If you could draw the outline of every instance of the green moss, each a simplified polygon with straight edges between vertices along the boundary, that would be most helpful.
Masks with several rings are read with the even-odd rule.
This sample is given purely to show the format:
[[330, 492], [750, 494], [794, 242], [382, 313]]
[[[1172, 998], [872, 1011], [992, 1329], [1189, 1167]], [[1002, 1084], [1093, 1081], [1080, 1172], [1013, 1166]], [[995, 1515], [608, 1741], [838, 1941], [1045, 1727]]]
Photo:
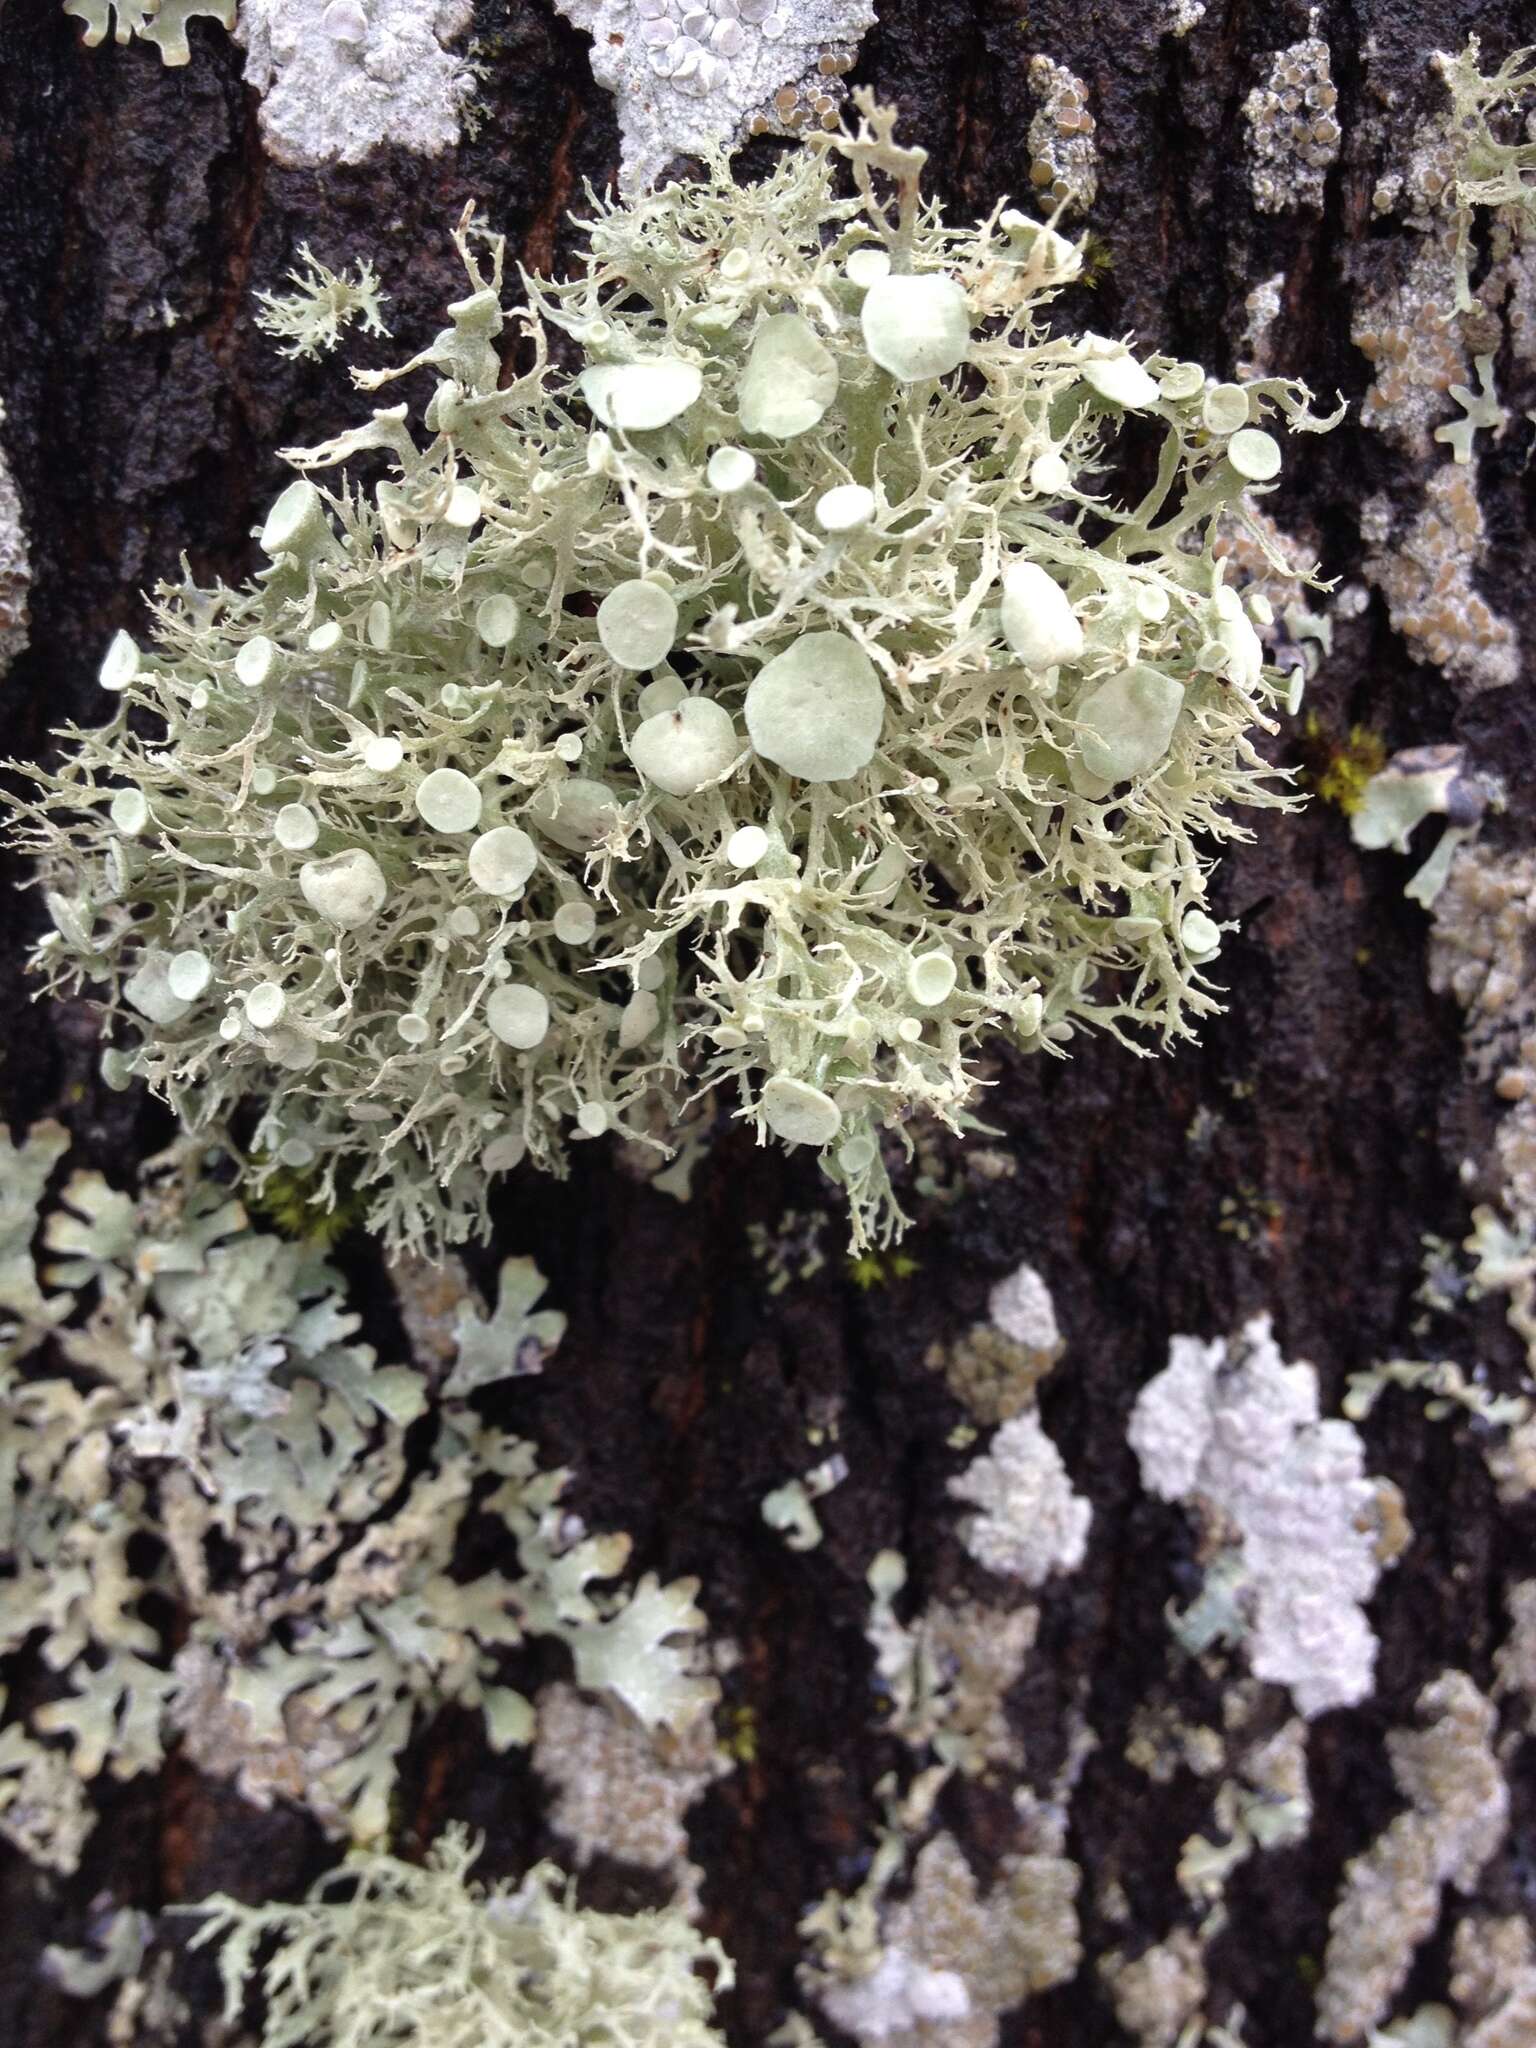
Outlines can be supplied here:
[[315, 1173], [260, 1161], [248, 1198], [248, 1207], [286, 1237], [320, 1251], [328, 1250], [366, 1222], [367, 1201], [352, 1188], [329, 1197]]
[[1350, 816], [1360, 809], [1368, 783], [1384, 768], [1388, 757], [1385, 740], [1377, 731], [1360, 724], [1353, 725], [1346, 740], [1338, 743], [1326, 734], [1315, 712], [1308, 713], [1302, 738], [1307, 759], [1306, 778], [1320, 798]]

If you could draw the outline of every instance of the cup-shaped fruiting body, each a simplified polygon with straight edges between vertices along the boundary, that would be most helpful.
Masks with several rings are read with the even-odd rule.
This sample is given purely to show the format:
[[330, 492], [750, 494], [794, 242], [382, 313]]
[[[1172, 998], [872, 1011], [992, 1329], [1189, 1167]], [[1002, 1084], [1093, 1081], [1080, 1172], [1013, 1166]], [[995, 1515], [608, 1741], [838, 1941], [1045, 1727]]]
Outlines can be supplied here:
[[530, 802], [528, 814], [544, 837], [570, 852], [585, 853], [596, 847], [619, 826], [623, 810], [612, 788], [587, 777], [572, 776], [563, 780], [545, 783]]
[[327, 923], [345, 930], [354, 930], [371, 922], [387, 901], [388, 887], [377, 861], [366, 849], [354, 847], [303, 865], [299, 872], [300, 891], [309, 907]]
[[486, 1022], [493, 1036], [503, 1044], [516, 1050], [529, 1051], [541, 1044], [550, 1029], [550, 1007], [547, 997], [540, 989], [527, 984], [510, 982], [495, 987], [486, 999], [485, 1010]]
[[822, 1090], [809, 1083], [785, 1076], [774, 1076], [765, 1085], [762, 1096], [762, 1112], [769, 1129], [786, 1143], [821, 1147], [832, 1143], [841, 1128], [841, 1114], [835, 1102]]
[[706, 477], [710, 487], [720, 493], [730, 495], [745, 490], [754, 480], [757, 474], [757, 462], [750, 452], [729, 444], [714, 450], [709, 457], [706, 467]]
[[602, 424], [629, 432], [650, 432], [668, 425], [697, 401], [702, 389], [702, 374], [695, 364], [675, 359], [659, 359], [654, 361], [592, 367], [581, 374], [580, 391]]
[[874, 664], [855, 641], [840, 633], [819, 632], [804, 635], [760, 670], [746, 692], [745, 713], [748, 732], [758, 756], [808, 781], [840, 781], [867, 766], [879, 742], [885, 714], [884, 692]]
[[889, 275], [875, 281], [865, 294], [860, 315], [863, 335], [871, 359], [900, 380], [911, 381], [944, 376], [964, 362], [971, 345], [971, 313], [964, 289], [950, 276], [930, 273]]
[[190, 1006], [190, 1000], [178, 993], [170, 975], [171, 957], [155, 949], [143, 955], [139, 966], [123, 983], [123, 993], [127, 1001], [150, 1023], [163, 1026], [176, 1024], [185, 1016]]
[[1082, 379], [1100, 399], [1117, 408], [1128, 410], [1150, 409], [1160, 398], [1158, 386], [1141, 363], [1124, 348], [1108, 352], [1112, 346], [1105, 343], [1106, 353], [1091, 355], [1082, 363]]
[[606, 653], [622, 668], [638, 671], [653, 668], [669, 654], [677, 634], [678, 608], [672, 596], [657, 584], [643, 579], [630, 579], [608, 593], [597, 610], [597, 632]]
[[1003, 633], [1010, 648], [1031, 668], [1042, 669], [1078, 661], [1085, 644], [1083, 629], [1064, 590], [1038, 563], [1023, 561], [1010, 563], [1003, 572], [1000, 617]]
[[1233, 434], [1227, 448], [1227, 459], [1240, 476], [1251, 482], [1269, 482], [1279, 475], [1283, 460], [1280, 446], [1273, 436], [1261, 429], [1244, 427]]
[[738, 412], [743, 433], [785, 441], [809, 431], [823, 419], [837, 391], [837, 363], [803, 315], [788, 312], [769, 316], [758, 330], [738, 388]]
[[413, 800], [416, 811], [425, 823], [436, 831], [447, 834], [460, 834], [474, 830], [479, 821], [482, 808], [482, 795], [476, 784], [459, 770], [450, 767], [437, 769], [428, 774], [417, 787]]
[[316, 813], [308, 806], [298, 801], [281, 806], [273, 819], [273, 835], [279, 845], [286, 850], [294, 852], [307, 850], [317, 842], [319, 835], [319, 823]]
[[324, 502], [317, 488], [302, 477], [286, 487], [271, 507], [261, 532], [260, 542], [263, 552], [272, 557], [287, 555], [308, 558], [332, 543], [332, 533]]
[[166, 983], [173, 996], [183, 1002], [194, 1002], [207, 988], [212, 976], [212, 964], [206, 955], [194, 949], [188, 949], [171, 956], [166, 967]]
[[479, 836], [469, 850], [467, 866], [470, 877], [477, 888], [494, 897], [512, 899], [521, 894], [537, 866], [538, 852], [534, 840], [517, 826], [497, 826]]
[[126, 690], [139, 674], [141, 663], [140, 651], [135, 641], [126, 631], [119, 629], [112, 637], [98, 670], [98, 680], [102, 688], [115, 693]]
[[1077, 709], [1082, 760], [1091, 774], [1113, 784], [1148, 773], [1166, 757], [1184, 699], [1184, 689], [1175, 679], [1147, 665], [1138, 664], [1120, 671], [1089, 693]]
[[935, 1008], [944, 1003], [955, 989], [958, 977], [954, 961], [947, 952], [936, 950], [923, 953], [912, 960], [907, 970], [906, 983], [912, 999], [924, 1008]]
[[685, 697], [672, 708], [659, 712], [640, 725], [629, 741], [629, 760], [646, 781], [674, 797], [688, 797], [725, 774], [741, 752], [741, 743], [730, 715], [720, 704], [703, 697]]
[[521, 620], [521, 611], [515, 599], [504, 593], [495, 593], [483, 599], [475, 611], [475, 627], [479, 638], [486, 646], [499, 649], [509, 646], [516, 636]]
[[816, 503], [815, 514], [818, 525], [826, 532], [835, 534], [850, 533], [867, 526], [875, 514], [876, 502], [874, 495], [867, 487], [859, 484], [844, 484], [823, 493]]

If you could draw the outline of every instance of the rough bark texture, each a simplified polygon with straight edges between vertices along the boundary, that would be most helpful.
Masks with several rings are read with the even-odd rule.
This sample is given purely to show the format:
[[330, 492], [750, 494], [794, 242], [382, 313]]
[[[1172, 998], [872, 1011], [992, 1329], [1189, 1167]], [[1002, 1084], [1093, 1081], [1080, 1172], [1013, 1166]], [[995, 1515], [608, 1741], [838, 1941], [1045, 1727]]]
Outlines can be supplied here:
[[[815, 1277], [769, 1296], [746, 1232], [822, 1202], [813, 1170], [724, 1134], [680, 1207], [588, 1145], [563, 1186], [515, 1177], [498, 1198], [495, 1243], [472, 1259], [483, 1278], [506, 1250], [533, 1254], [571, 1325], [556, 1368], [503, 1394], [496, 1412], [573, 1467], [588, 1520], [633, 1531], [639, 1566], [700, 1575], [712, 1630], [742, 1647], [726, 1703], [755, 1713], [759, 1749], [693, 1811], [708, 1923], [741, 1968], [725, 2010], [732, 2042], [760, 2043], [792, 1997], [799, 1913], [829, 1886], [851, 1889], [874, 1837], [877, 1779], [900, 1760], [869, 1689], [863, 1571], [880, 1545], [904, 1550], [915, 1600], [977, 1584], [943, 1488], [965, 1459], [945, 1441], [960, 1416], [923, 1354], [982, 1318], [989, 1284], [1026, 1258], [1050, 1281], [1069, 1349], [1043, 1391], [1043, 1419], [1095, 1514], [1086, 1564], [1044, 1591], [1040, 1638], [1011, 1708], [1038, 1788], [1061, 1766], [1074, 1710], [1098, 1738], [1072, 1798], [1068, 1851], [1084, 1870], [1082, 1971], [1003, 2021], [1004, 2043], [1089, 2048], [1121, 2039], [1093, 1962], [1192, 1921], [1172, 1874], [1183, 1838], [1208, 1824], [1212, 1785], [1185, 1772], [1158, 1786], [1124, 1760], [1131, 1715], [1159, 1687], [1189, 1722], [1219, 1722], [1220, 1685], [1170, 1649], [1164, 1609], [1194, 1574], [1188, 1517], [1145, 1496], [1125, 1436], [1129, 1406], [1179, 1330], [1212, 1337], [1269, 1308], [1287, 1357], [1315, 1360], [1334, 1413], [1346, 1371], [1408, 1352], [1424, 1232], [1466, 1233], [1462, 1159], [1486, 1157], [1496, 1100], [1463, 1069], [1458, 1011], [1427, 991], [1427, 918], [1402, 896], [1403, 864], [1355, 850], [1338, 809], [1315, 801], [1228, 856], [1220, 885], [1229, 1009], [1197, 1048], [1154, 1062], [1081, 1040], [1070, 1062], [1000, 1058], [985, 1112], [1017, 1169], [924, 1216], [908, 1243], [916, 1274], [862, 1291], [835, 1254]], [[168, 71], [144, 45], [85, 53], [55, 0], [11, 0], [0, 27], [0, 388], [34, 555], [31, 646], [3, 687], [0, 750], [35, 758], [60, 716], [91, 717], [100, 645], [185, 550], [199, 579], [244, 572], [253, 522], [280, 480], [272, 449], [333, 431], [356, 412], [342, 369], [282, 363], [250, 322], [250, 292], [275, 284], [301, 238], [331, 261], [369, 254], [389, 286], [398, 340], [424, 340], [456, 283], [446, 228], [472, 196], [531, 268], [567, 257], [566, 209], [617, 162], [616, 122], [575, 33], [540, 0], [482, 0], [483, 112], [475, 138], [437, 160], [381, 151], [359, 168], [296, 172], [267, 161], [231, 39], [198, 22], [191, 65]], [[889, 0], [853, 74], [897, 102], [947, 204], [969, 213], [1028, 183], [1029, 52], [1044, 51], [1086, 80], [1098, 125], [1099, 191], [1089, 218], [1112, 259], [1085, 317], [1232, 372], [1251, 287], [1285, 272], [1274, 364], [1358, 401], [1369, 374], [1348, 333], [1354, 292], [1374, 262], [1371, 185], [1436, 91], [1424, 59], [1480, 25], [1494, 53], [1536, 37], [1536, 8], [1374, 0], [1324, 6], [1345, 141], [1320, 213], [1257, 214], [1241, 167], [1243, 99], [1275, 48], [1308, 34], [1308, 7], [1216, 0], [1188, 38], [1171, 40], [1152, 0], [1031, 0], [1030, 6]], [[1245, 2004], [1249, 2048], [1296, 2048], [1313, 2039], [1312, 1987], [1342, 1869], [1399, 1808], [1382, 1743], [1430, 1676], [1455, 1665], [1486, 1689], [1532, 1513], [1501, 1511], [1476, 1443], [1398, 1397], [1366, 1423], [1370, 1467], [1402, 1486], [1416, 1540], [1370, 1609], [1383, 1646], [1374, 1700], [1314, 1725], [1310, 1753], [1317, 1818], [1305, 1843], [1248, 1862], [1209, 1956], [1211, 2018]], [[155, 1909], [217, 1889], [290, 1897], [337, 1853], [294, 1811], [258, 1812], [175, 1758], [160, 1779], [98, 1789], [104, 1816], [76, 1878], [52, 1882], [12, 1860], [1, 1881], [0, 2040], [17, 2048], [102, 2041], [105, 2004], [68, 2001], [35, 1973], [43, 1941], [78, 1938], [98, 1894]], [[1310, 699], [1326, 736], [1366, 722], [1392, 747], [1456, 738], [1506, 777], [1513, 802], [1495, 834], [1514, 846], [1530, 833], [1536, 731], [1524, 685], [1467, 699], [1406, 653], [1377, 597], [1337, 635]], [[3, 917], [3, 1106], [13, 1124], [62, 1115], [86, 1157], [120, 1180], [163, 1133], [159, 1110], [100, 1089], [89, 1007], [31, 1008], [21, 963], [36, 909], [12, 894]], [[486, 1830], [493, 1875], [552, 1848], [533, 1774], [450, 1713], [417, 1741], [405, 1774], [398, 1840], [419, 1844], [457, 1815]], [[1307, 449], [1271, 510], [1337, 574], [1356, 573], [1362, 497], [1417, 488], [1421, 471], [1355, 422]], [[1498, 611], [1536, 632], [1524, 423], [1481, 469], [1493, 548], [1479, 581]], [[796, 1557], [759, 1520], [761, 1496], [807, 1463], [806, 1423], [835, 1413], [852, 1476], [822, 1504], [825, 1545]], [[1010, 1843], [1007, 1782], [949, 1789], [942, 1814], [981, 1870]], [[1536, 1805], [1527, 1782], [1484, 1900], [1519, 1911]], [[1493, 1301], [1468, 1326], [1468, 1352], [1513, 1386], [1524, 1362]], [[388, 1344], [392, 1311], [366, 1245], [343, 1255]], [[1447, 1931], [1422, 1953], [1404, 2006], [1444, 1991]], [[647, 1879], [601, 1867], [590, 1895], [615, 1906], [654, 1896]], [[205, 1957], [183, 1978], [207, 2016], [215, 1994]], [[1108, 1880], [1124, 1887], [1129, 1920], [1105, 1919]]]

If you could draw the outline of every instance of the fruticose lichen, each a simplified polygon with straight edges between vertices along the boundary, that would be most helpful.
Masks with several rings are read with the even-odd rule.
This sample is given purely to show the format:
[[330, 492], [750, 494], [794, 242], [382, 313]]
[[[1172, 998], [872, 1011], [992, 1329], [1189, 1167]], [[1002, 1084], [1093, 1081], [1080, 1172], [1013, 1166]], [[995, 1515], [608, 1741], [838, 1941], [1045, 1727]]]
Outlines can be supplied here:
[[388, 336], [381, 309], [388, 299], [370, 262], [362, 258], [348, 271], [335, 272], [315, 258], [307, 244], [299, 244], [297, 264], [287, 273], [288, 292], [256, 292], [256, 325], [279, 344], [280, 355], [316, 359], [338, 346], [344, 329], [356, 322], [360, 333]]
[[[39, 1278], [30, 1248], [45, 1187], [67, 1144], [58, 1126], [40, 1125], [19, 1148], [0, 1137], [0, 1534], [10, 1571], [0, 1586], [0, 1655], [33, 1643], [61, 1685], [22, 1722], [0, 1726], [0, 1830], [41, 1862], [72, 1869], [91, 1821], [79, 1788], [105, 1770], [120, 1780], [157, 1768], [174, 1733], [190, 1761], [234, 1779], [257, 1805], [282, 1797], [304, 1803], [331, 1832], [376, 1840], [386, 1829], [397, 1758], [419, 1719], [449, 1701], [480, 1713], [496, 1750], [533, 1737], [533, 1708], [506, 1680], [505, 1657], [531, 1634], [566, 1642], [579, 1684], [620, 1698], [643, 1725], [683, 1729], [710, 1707], [719, 1688], [693, 1669], [702, 1622], [692, 1582], [641, 1579], [630, 1594], [597, 1590], [625, 1568], [629, 1538], [589, 1535], [560, 1502], [568, 1474], [540, 1469], [533, 1445], [488, 1427], [460, 1395], [520, 1371], [559, 1334], [560, 1317], [529, 1308], [542, 1286], [526, 1261], [508, 1261], [498, 1315], [465, 1320], [425, 1461], [407, 1451], [406, 1430], [428, 1406], [423, 1374], [378, 1363], [340, 1297], [338, 1276], [311, 1252], [250, 1229], [240, 1205], [184, 1151], [150, 1166], [136, 1201], [86, 1172], [71, 1175], [43, 1228], [51, 1262]], [[477, 1525], [516, 1567], [465, 1578], [454, 1565], [459, 1536]]]
[[1473, 306], [1470, 278], [1473, 227], [1479, 210], [1490, 210], [1504, 233], [1519, 243], [1536, 227], [1536, 142], [1531, 139], [1527, 121], [1536, 87], [1536, 51], [1519, 49], [1488, 75], [1480, 71], [1478, 39], [1473, 35], [1459, 55], [1437, 54], [1435, 62], [1452, 101], [1445, 125], [1452, 170], [1443, 202], [1455, 223], [1456, 310], [1467, 313]]
[[[412, 365], [437, 378], [420, 440], [401, 404], [307, 452], [259, 532], [266, 567], [242, 588], [159, 587], [150, 652], [120, 631], [100, 670], [115, 715], [82, 732], [22, 810], [56, 928], [36, 956], [50, 985], [105, 984], [114, 1083], [145, 1077], [194, 1129], [223, 1128], [242, 1101], [257, 1105], [251, 1173], [302, 1166], [327, 1200], [344, 1173], [391, 1247], [439, 1246], [483, 1225], [489, 1179], [525, 1155], [558, 1171], [569, 1135], [647, 1138], [653, 1092], [729, 1087], [758, 1136], [810, 1147], [851, 1201], [856, 1243], [899, 1227], [880, 1140], [920, 1110], [962, 1129], [979, 1046], [994, 1032], [1051, 1054], [1094, 1026], [1138, 1050], [1187, 1037], [1219, 1004], [1210, 979], [1223, 939], [1206, 901], [1216, 846], [1243, 833], [1226, 807], [1289, 801], [1255, 744], [1285, 695], [1214, 537], [1283, 464], [1266, 419], [1318, 427], [1296, 384], [1211, 385], [1197, 364], [1045, 328], [1040, 315], [1080, 259], [1055, 232], [999, 207], [977, 229], [951, 230], [918, 197], [920, 162], [867, 99], [860, 133], [821, 136], [745, 187], [715, 158], [705, 181], [595, 208], [589, 269], [512, 316], [525, 366], [503, 379], [502, 245], [460, 230], [471, 291]], [[1160, 440], [1156, 477], [1127, 503], [1113, 477], [1122, 426]], [[388, 476], [324, 491], [312, 478], [363, 456]], [[586, 363], [572, 378], [551, 367], [548, 328], [570, 336]]]
[[1398, 1504], [1390, 1483], [1365, 1476], [1363, 1442], [1349, 1422], [1320, 1418], [1316, 1373], [1310, 1365], [1284, 1363], [1266, 1317], [1257, 1317], [1229, 1344], [1175, 1337], [1168, 1366], [1141, 1390], [1128, 1431], [1148, 1489], [1167, 1500], [1190, 1500], [1225, 1538], [1224, 1550], [1213, 1544], [1211, 1563], [1228, 1566], [1238, 1612], [1252, 1629], [1247, 1654], [1257, 1677], [1289, 1686], [1298, 1707], [1308, 1717], [1370, 1696], [1378, 1644], [1363, 1611], [1383, 1568], [1385, 1503]]
[[[375, 2048], [415, 2041], [450, 2048], [691, 2048], [719, 2048], [724, 2038], [712, 2023], [714, 1994], [733, 1984], [734, 1968], [718, 1942], [700, 1937], [676, 1908], [630, 1914], [604, 1913], [576, 1905], [569, 1880], [551, 1863], [538, 1864], [514, 1887], [504, 1880], [487, 1889], [467, 1876], [480, 1850], [464, 1828], [450, 1824], [419, 1866], [376, 1851], [356, 1855], [318, 1880], [304, 1903], [250, 1906], [220, 1895], [193, 1909], [205, 1916], [192, 1945], [218, 1941], [227, 2021], [239, 2017], [248, 1980], [258, 1976], [265, 2004], [261, 2048]], [[258, 1966], [258, 1948], [276, 1942], [264, 1964]]]

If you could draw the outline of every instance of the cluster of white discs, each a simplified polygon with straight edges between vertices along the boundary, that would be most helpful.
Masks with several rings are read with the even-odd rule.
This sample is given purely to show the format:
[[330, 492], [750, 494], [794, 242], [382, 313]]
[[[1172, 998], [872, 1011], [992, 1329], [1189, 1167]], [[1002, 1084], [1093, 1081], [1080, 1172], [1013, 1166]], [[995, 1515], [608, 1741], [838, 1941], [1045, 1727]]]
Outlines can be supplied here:
[[773, 43], [782, 39], [790, 26], [788, 15], [772, 0], [691, 0], [631, 0], [639, 37], [646, 50], [647, 62], [656, 75], [670, 80], [679, 88], [703, 96], [716, 92], [723, 79], [725, 65], [745, 52], [754, 38]]

